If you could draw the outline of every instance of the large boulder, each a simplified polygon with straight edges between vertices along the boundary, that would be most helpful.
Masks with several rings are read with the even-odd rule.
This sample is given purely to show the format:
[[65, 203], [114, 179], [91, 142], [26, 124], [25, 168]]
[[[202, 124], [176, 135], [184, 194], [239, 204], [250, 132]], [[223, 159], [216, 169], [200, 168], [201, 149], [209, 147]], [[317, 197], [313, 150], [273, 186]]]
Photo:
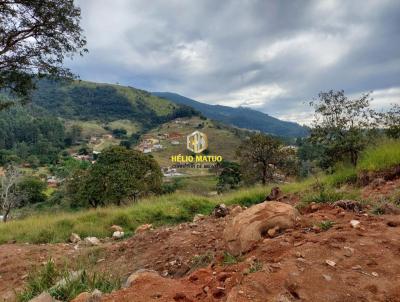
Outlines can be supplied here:
[[254, 243], [267, 236], [269, 230], [273, 229], [275, 233], [289, 228], [293, 228], [295, 224], [297, 214], [297, 210], [291, 205], [280, 202], [271, 201], [255, 205], [244, 211], [236, 215], [226, 227], [223, 234], [228, 250], [231, 254], [236, 255], [249, 251]]

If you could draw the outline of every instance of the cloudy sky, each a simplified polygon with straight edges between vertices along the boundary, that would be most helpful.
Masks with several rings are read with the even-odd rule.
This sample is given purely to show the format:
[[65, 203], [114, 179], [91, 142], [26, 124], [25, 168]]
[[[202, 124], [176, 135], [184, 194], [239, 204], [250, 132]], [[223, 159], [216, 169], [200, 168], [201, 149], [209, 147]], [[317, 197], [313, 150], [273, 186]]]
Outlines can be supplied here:
[[310, 109], [303, 103], [317, 95], [321, 91], [331, 89], [344, 89], [347, 94], [354, 95], [373, 90], [373, 107], [385, 108], [391, 103], [400, 103], [400, 1], [394, 0], [293, 1], [241, 0], [78, 0], [77, 4], [82, 8], [82, 23], [88, 42], [89, 53], [83, 58], [76, 58], [67, 65], [84, 80], [124, 84], [151, 91], [170, 91], [210, 104], [222, 104], [232, 106], [247, 106], [280, 118], [303, 123], [310, 119]]

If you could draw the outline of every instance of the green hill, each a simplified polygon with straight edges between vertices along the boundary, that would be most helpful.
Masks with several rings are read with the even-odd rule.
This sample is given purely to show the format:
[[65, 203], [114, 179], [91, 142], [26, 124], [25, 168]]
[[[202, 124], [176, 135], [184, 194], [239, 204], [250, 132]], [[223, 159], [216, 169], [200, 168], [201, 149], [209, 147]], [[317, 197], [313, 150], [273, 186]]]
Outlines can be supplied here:
[[177, 117], [195, 114], [194, 110], [185, 106], [177, 105], [167, 100], [152, 95], [145, 91], [133, 88], [118, 85], [104, 84], [82, 81], [65, 82], [46, 80], [41, 80], [38, 84], [38, 88], [34, 93], [32, 99], [32, 103], [37, 106], [42, 107], [55, 116], [71, 120], [82, 120], [87, 121], [94, 120], [104, 122], [111, 122], [117, 120], [128, 120], [140, 125], [143, 128], [149, 128]]
[[308, 133], [307, 129], [296, 123], [283, 121], [256, 110], [242, 107], [235, 108], [226, 106], [205, 104], [177, 94], [168, 92], [153, 92], [153, 95], [158, 96], [178, 104], [190, 106], [199, 111], [205, 116], [211, 119], [219, 121], [229, 125], [252, 130], [258, 130], [262, 132], [278, 136], [291, 137], [305, 137]]

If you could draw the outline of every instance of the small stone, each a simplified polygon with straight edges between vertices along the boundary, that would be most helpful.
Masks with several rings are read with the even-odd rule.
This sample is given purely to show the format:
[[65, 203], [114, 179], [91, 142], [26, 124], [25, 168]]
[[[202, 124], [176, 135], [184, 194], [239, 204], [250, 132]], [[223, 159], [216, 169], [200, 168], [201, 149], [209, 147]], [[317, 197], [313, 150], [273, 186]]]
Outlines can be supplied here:
[[353, 266], [352, 269], [353, 270], [360, 270], [363, 268], [359, 265], [355, 265], [357, 266]]
[[356, 220], [352, 220], [351, 219], [350, 224], [353, 228], [360, 228], [360, 221]]
[[195, 223], [197, 222], [205, 219], [205, 216], [202, 214], [196, 214], [193, 219], [194, 224]]
[[216, 206], [215, 205], [214, 211], [213, 209], [212, 215], [216, 217], [217, 218], [219, 218], [227, 216], [229, 214], [229, 210], [226, 206], [225, 204], [220, 204]]
[[194, 235], [201, 235], [201, 233], [197, 231], [192, 231], [191, 234]]
[[102, 293], [100, 290], [96, 289], [91, 293], [91, 297], [90, 297], [88, 302], [97, 302], [101, 301]]
[[96, 237], [86, 237], [84, 240], [85, 244], [89, 245], [90, 246], [96, 246], [100, 244], [100, 240]]
[[320, 207], [320, 205], [315, 203], [316, 202], [313, 202], [310, 207], [311, 210], [313, 211], [317, 211]]
[[146, 276], [150, 276], [154, 277], [155, 276], [159, 276], [157, 272], [153, 270], [145, 269], [139, 269], [130, 275], [127, 279], [123, 287], [126, 288], [128, 288], [132, 286], [136, 281], [138, 279], [141, 277]]
[[81, 302], [85, 302], [89, 301], [90, 297], [91, 299], [91, 294], [88, 292], [83, 292], [81, 293], [75, 297], [73, 301]]
[[120, 239], [124, 237], [124, 232], [120, 231], [115, 231], [112, 236], [114, 239]]
[[77, 243], [81, 241], [81, 239], [79, 235], [75, 233], [71, 233], [70, 238], [69, 236], [69, 241], [72, 243]]
[[325, 263], [330, 266], [333, 267], [335, 267], [336, 264], [337, 263], [331, 260], [325, 260]]
[[279, 227], [275, 227], [270, 229], [267, 231], [267, 232], [269, 236], [270, 237], [272, 238], [276, 236], [279, 229]]
[[109, 228], [114, 232], [123, 232], [123, 228], [121, 226], [115, 225], [113, 225]]
[[377, 277], [380, 275], [376, 272], [372, 272], [372, 274], [371, 272], [372, 276]]
[[297, 251], [295, 254], [297, 258], [304, 258], [304, 256], [301, 252]]
[[344, 254], [346, 257], [350, 257], [353, 256], [354, 252], [354, 249], [350, 247], [345, 246], [344, 249], [345, 254], [344, 252]]
[[317, 233], [321, 232], [321, 228], [319, 226], [315, 225], [312, 227], [312, 230], [316, 232]]
[[329, 282], [330, 281], [332, 280], [332, 277], [328, 275], [324, 274], [323, 275], [324, 279]]
[[135, 234], [143, 233], [147, 231], [152, 229], [152, 224], [144, 224], [140, 226], [135, 230]]
[[42, 292], [40, 295], [28, 301], [31, 302], [53, 302], [55, 301], [53, 297], [48, 293], [46, 292]]

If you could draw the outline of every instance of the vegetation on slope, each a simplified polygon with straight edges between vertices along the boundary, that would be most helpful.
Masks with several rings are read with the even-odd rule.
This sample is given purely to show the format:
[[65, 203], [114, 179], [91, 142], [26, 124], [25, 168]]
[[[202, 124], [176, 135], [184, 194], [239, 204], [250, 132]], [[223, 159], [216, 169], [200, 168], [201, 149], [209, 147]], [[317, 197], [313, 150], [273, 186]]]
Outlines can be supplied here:
[[33, 95], [33, 103], [38, 106], [44, 108], [54, 115], [62, 118], [76, 120], [97, 120], [107, 122], [118, 120], [130, 120], [141, 124], [145, 128], [149, 128], [161, 123], [180, 116], [192, 115], [197, 113], [193, 109], [177, 105], [167, 100], [156, 97], [145, 91], [125, 86], [107, 84], [103, 84], [81, 81], [65, 82], [46, 80], [41, 80], [38, 84], [38, 88]]
[[[250, 188], [246, 188], [213, 197], [207, 197], [182, 193], [169, 194], [145, 199], [137, 203], [124, 207], [111, 207], [94, 210], [84, 210], [77, 213], [43, 214], [19, 220], [11, 221], [5, 224], [0, 224], [0, 244], [13, 240], [20, 242], [42, 243], [53, 242], [65, 242], [73, 231], [84, 237], [89, 236], [106, 237], [111, 235], [110, 226], [114, 224], [120, 225], [129, 232], [133, 232], [140, 224], [149, 223], [158, 226], [179, 223], [192, 220], [196, 213], [209, 214], [216, 204], [225, 203], [226, 205], [237, 204], [248, 206], [261, 202], [270, 191], [272, 186], [257, 186]], [[343, 198], [356, 198], [358, 193], [356, 188], [345, 191], [337, 191], [335, 187], [352, 179], [354, 169], [350, 171], [345, 168], [331, 175], [317, 178], [309, 178], [303, 181], [286, 184], [281, 186], [283, 191], [289, 193], [297, 193], [304, 196], [303, 201], [308, 202], [314, 201], [319, 202], [333, 201]], [[392, 153], [398, 152], [399, 141], [391, 141], [381, 145], [383, 150], [376, 148], [374, 152], [367, 150], [362, 156], [359, 165], [364, 167], [365, 163], [373, 162], [379, 152]], [[400, 157], [392, 161], [393, 166], [400, 164]], [[322, 191], [316, 187], [316, 183], [325, 186]], [[376, 165], [371, 165], [369, 169], [375, 169]]]

